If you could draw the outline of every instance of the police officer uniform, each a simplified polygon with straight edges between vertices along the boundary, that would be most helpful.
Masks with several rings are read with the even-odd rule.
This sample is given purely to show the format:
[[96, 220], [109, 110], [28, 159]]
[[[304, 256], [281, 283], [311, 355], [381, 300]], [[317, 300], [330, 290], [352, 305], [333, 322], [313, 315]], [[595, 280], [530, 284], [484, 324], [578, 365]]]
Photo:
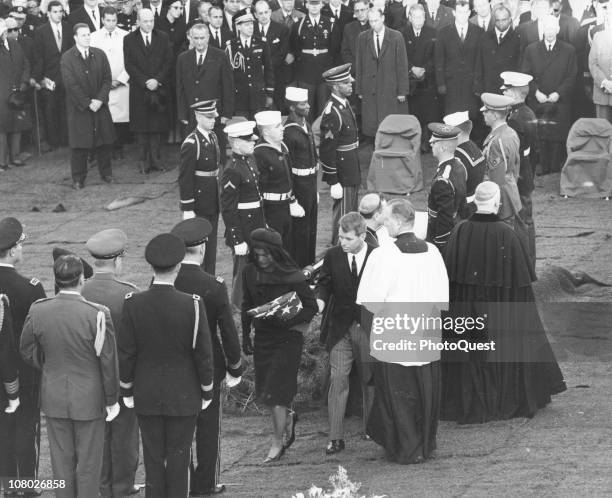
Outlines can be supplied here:
[[[185, 259], [182, 264], [174, 286], [177, 290], [200, 296], [204, 303], [211, 333], [214, 361], [214, 382], [212, 402], [210, 406], [199, 413], [196, 426], [196, 446], [197, 466], [191, 468], [191, 495], [217, 494], [226, 488], [219, 483], [220, 463], [219, 455], [220, 445], [221, 401], [221, 388], [226, 375], [230, 375], [235, 379], [240, 378], [242, 371], [240, 345], [229, 301], [227, 288], [223, 279], [206, 273], [197, 263]], [[197, 218], [182, 221], [172, 229], [172, 233], [182, 239], [187, 247], [195, 247], [207, 242], [212, 230], [211, 224], [206, 219]]]
[[[38, 473], [38, 461], [40, 437], [40, 406], [39, 402], [40, 386], [40, 372], [18, 357], [18, 367], [20, 382], [20, 405], [17, 411], [14, 429], [10, 434], [10, 438], [2, 448], [7, 452], [9, 470], [1, 475], [25, 479], [36, 478]], [[19, 274], [8, 258], [0, 258], [0, 292], [8, 297], [12, 319], [15, 348], [19, 345], [24, 322], [32, 303], [47, 296], [38, 278], [26, 278]], [[25, 240], [22, 224], [14, 218], [6, 218], [0, 221], [0, 252], [8, 251]]]
[[[151, 287], [140, 293], [130, 293], [125, 296], [119, 345], [121, 385], [127, 404], [133, 403], [138, 419], [142, 437], [147, 497], [185, 497], [188, 493], [188, 473], [190, 450], [198, 413], [213, 397], [213, 354], [207, 317], [201, 298], [178, 291], [173, 284], [160, 282], [156, 276]], [[186, 254], [182, 239], [170, 234], [161, 234], [152, 239], [146, 247], [144, 259], [156, 269], [170, 270], [180, 263]]]
[[[225, 49], [233, 69], [235, 93], [235, 115], [244, 116], [251, 119], [256, 112], [260, 111], [266, 107], [266, 97], [272, 97], [275, 84], [273, 67], [269, 49], [266, 43], [253, 36], [249, 39], [244, 38], [238, 33], [235, 38], [228, 41]], [[249, 9], [243, 9], [233, 16], [236, 26], [243, 23], [255, 21]]]
[[[233, 249], [244, 242], [250, 245], [250, 233], [257, 228], [266, 227], [261, 193], [258, 182], [258, 175], [252, 158], [235, 153], [223, 172], [221, 183], [221, 212], [226, 229], [225, 234], [226, 244]], [[242, 301], [241, 273], [246, 261], [246, 256], [238, 256], [234, 254], [232, 297], [232, 303], [240, 308]], [[225, 130], [229, 137], [250, 140], [257, 139], [253, 134], [254, 122], [248, 121], [228, 125]]]
[[[305, 212], [305, 216], [292, 219], [292, 242], [293, 254], [295, 261], [300, 268], [313, 263], [315, 259], [318, 203], [317, 198], [318, 155], [311, 126], [305, 121], [301, 123], [293, 119], [290, 114], [284, 125], [284, 142], [288, 148], [291, 161], [291, 171], [293, 191], [298, 203], [302, 206]], [[308, 98], [307, 89], [288, 87], [286, 91], [286, 99], [290, 102], [305, 102]]]
[[[139, 434], [136, 413], [121, 402], [120, 413], [112, 422], [106, 422], [103, 461], [99, 496], [120, 498], [138, 491], [134, 486], [139, 454]], [[125, 295], [130, 292], [139, 292], [134, 284], [119, 280], [113, 271], [96, 271], [83, 285], [82, 296], [89, 301], [101, 304], [109, 308], [117, 338], [121, 333], [120, 326]], [[124, 232], [118, 229], [106, 229], [92, 236], [86, 243], [88, 251], [97, 260], [113, 260], [124, 255], [127, 247], [128, 238]]]
[[[339, 218], [348, 212], [357, 211], [358, 205], [358, 195], [361, 179], [358, 150], [359, 142], [357, 121], [348, 100], [332, 93], [331, 98], [326, 105], [322, 116], [320, 125], [321, 133], [319, 155], [323, 173], [323, 180], [331, 186], [340, 183], [343, 189], [343, 195], [341, 199], [334, 199], [332, 215], [332, 246], [337, 244]], [[335, 83], [353, 79], [350, 73], [351, 64], [346, 64], [326, 71], [323, 75], [327, 83]]]
[[[219, 192], [218, 177], [221, 164], [221, 153], [218, 139], [214, 131], [206, 131], [197, 126], [186, 138], [181, 146], [179, 174], [180, 207], [183, 212], [191, 212], [200, 217], [207, 219], [212, 225], [212, 230], [207, 245], [206, 255], [203, 264], [204, 269], [207, 273], [214, 274], [216, 267], [217, 234], [219, 217]], [[196, 103], [193, 107], [196, 114], [202, 114], [212, 117], [219, 117], [216, 108], [216, 100]]]
[[[465, 168], [458, 158], [454, 157], [439, 164], [433, 179], [430, 192], [428, 196], [428, 214], [427, 241], [432, 243], [443, 253], [457, 218], [458, 212], [462, 209], [465, 202], [466, 184], [467, 177]], [[442, 140], [455, 140], [460, 131], [456, 127], [432, 122], [428, 127], [431, 133], [431, 141]]]

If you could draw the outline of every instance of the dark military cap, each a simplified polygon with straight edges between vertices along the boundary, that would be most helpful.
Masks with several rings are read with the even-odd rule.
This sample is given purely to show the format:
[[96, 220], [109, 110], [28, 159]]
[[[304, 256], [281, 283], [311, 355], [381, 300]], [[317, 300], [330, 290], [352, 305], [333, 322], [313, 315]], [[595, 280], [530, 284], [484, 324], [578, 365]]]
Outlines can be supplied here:
[[334, 67], [324, 72], [322, 76], [327, 83], [339, 83], [343, 82], [347, 80], [354, 81], [350, 73], [350, 71], [352, 64], [348, 63], [338, 66]]
[[431, 123], [427, 126], [431, 133], [431, 138], [430, 140], [434, 141], [447, 140], [451, 140], [456, 139], [460, 132], [460, 131], [457, 127], [444, 124], [440, 123]]
[[258, 242], [268, 245], [272, 245], [282, 247], [282, 238], [280, 234], [276, 231], [270, 228], [258, 228], [254, 230], [250, 233], [252, 245], [256, 245]]
[[254, 22], [254, 17], [250, 9], [242, 9], [235, 14], [233, 15], [232, 19], [235, 25], [236, 25], [247, 22]]
[[57, 283], [69, 284], [78, 279], [84, 272], [82, 260], [74, 254], [68, 253], [69, 254], [62, 255], [57, 258], [54, 263], [54, 276]]
[[181, 221], [171, 229], [171, 233], [182, 239], [186, 247], [194, 247], [206, 242], [212, 231], [212, 224], [207, 220], [201, 217], [197, 217]]
[[145, 251], [145, 258], [148, 263], [154, 267], [159, 268], [172, 268], [182, 261], [186, 252], [185, 245], [182, 239], [175, 235], [168, 233], [155, 236], [147, 245]]
[[[77, 256], [76, 254], [66, 249], [58, 247], [54, 247], [52, 251], [52, 255], [54, 262], [62, 256], [71, 255]], [[85, 279], [90, 278], [93, 274], [93, 269], [89, 263], [82, 258], [80, 258], [81, 262], [83, 266], [83, 271]]]
[[92, 256], [97, 259], [111, 259], [125, 254], [128, 240], [127, 236], [121, 229], [108, 229], [97, 233], [88, 239], [85, 245]]
[[218, 113], [216, 108], [217, 102], [216, 98], [213, 100], [201, 101], [194, 104], [190, 106], [194, 111], [196, 115], [201, 114], [210, 117], [218, 117]]
[[17, 7], [13, 7], [8, 14], [12, 17], [17, 17], [21, 18], [22, 17], [26, 17], [27, 13], [25, 8], [21, 6], [15, 6]]
[[8, 250], [24, 240], [25, 240], [26, 236], [23, 231], [23, 228], [20, 222], [16, 218], [10, 217], [0, 220], [0, 250]]

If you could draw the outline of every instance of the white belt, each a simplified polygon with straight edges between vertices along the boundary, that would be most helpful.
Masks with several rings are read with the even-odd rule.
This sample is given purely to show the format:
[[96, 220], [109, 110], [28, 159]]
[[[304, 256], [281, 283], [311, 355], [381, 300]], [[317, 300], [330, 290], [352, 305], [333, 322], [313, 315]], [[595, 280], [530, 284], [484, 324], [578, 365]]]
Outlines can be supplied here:
[[195, 172], [195, 176], [206, 177], [217, 177], [218, 175], [219, 169], [217, 169], [213, 171], [202, 171], [196, 170]]
[[303, 49], [301, 53], [308, 54], [315, 56], [322, 54], [326, 54], [328, 51], [328, 49]]
[[274, 201], [278, 201], [289, 200], [291, 196], [291, 192], [283, 193], [270, 193], [267, 192], [263, 193], [263, 200]]
[[260, 201], [255, 201], [253, 202], [248, 202], [238, 203], [237, 208], [240, 210], [246, 210], [259, 208], [261, 205]]
[[526, 157], [530, 154], [530, 147], [526, 149], [523, 152], [523, 156]]
[[293, 174], [297, 176], [308, 176], [313, 174], [317, 174], [318, 169], [316, 166], [312, 168], [306, 168], [302, 169], [298, 168], [293, 168], [291, 169]]
[[353, 150], [359, 147], [359, 141], [357, 141], [353, 143], [340, 146], [338, 146], [336, 150], [340, 152], [344, 152]]

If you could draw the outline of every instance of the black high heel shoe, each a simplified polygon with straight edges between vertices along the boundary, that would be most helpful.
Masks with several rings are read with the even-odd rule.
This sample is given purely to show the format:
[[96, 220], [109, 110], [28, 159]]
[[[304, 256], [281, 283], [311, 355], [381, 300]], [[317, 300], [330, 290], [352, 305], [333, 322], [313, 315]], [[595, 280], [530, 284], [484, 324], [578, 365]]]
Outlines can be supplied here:
[[291, 429], [289, 438], [287, 440], [282, 447], [286, 450], [287, 449], [294, 443], [295, 439], [295, 428], [298, 421], [299, 420], [298, 415], [296, 412], [292, 411], [290, 415], [292, 419]]

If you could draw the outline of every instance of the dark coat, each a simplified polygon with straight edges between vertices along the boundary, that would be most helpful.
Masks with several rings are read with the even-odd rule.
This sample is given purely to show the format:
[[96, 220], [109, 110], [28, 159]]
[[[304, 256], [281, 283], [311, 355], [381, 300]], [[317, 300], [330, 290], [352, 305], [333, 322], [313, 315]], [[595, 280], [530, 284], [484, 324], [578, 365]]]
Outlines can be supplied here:
[[224, 24], [221, 27], [220, 32], [221, 40], [217, 40], [213, 35], [213, 28], [209, 26], [211, 34], [209, 41], [209, 46], [210, 46], [224, 51], [228, 41], [233, 38], [233, 34], [228, 30]]
[[461, 42], [456, 26], [452, 24], [439, 30], [435, 48], [436, 81], [439, 90], [443, 85], [446, 89], [445, 102], [445, 114], [468, 110], [472, 119], [476, 117], [478, 107], [474, 92], [474, 80], [476, 68], [476, 63], [483, 30], [469, 22], [464, 42]]
[[344, 32], [342, 37], [341, 52], [342, 63], [352, 63], [351, 74], [355, 75], [355, 68], [357, 49], [357, 41], [360, 34], [370, 29], [369, 23], [367, 21], [362, 25], [358, 20], [354, 20], [346, 25], [344, 28]]
[[353, 14], [349, 8], [341, 4], [340, 15], [339, 19], [333, 16], [331, 8], [328, 4], [324, 4], [321, 10], [321, 14], [330, 18], [333, 23], [333, 29], [336, 33], [338, 37], [338, 41], [334, 45], [332, 55], [335, 64], [342, 65], [341, 46], [341, 39], [345, 26], [354, 19]]
[[94, 25], [89, 15], [86, 11], [84, 6], [71, 12], [67, 19], [67, 21], [70, 27], [70, 31], [69, 35], [72, 39], [73, 36], [72, 29], [76, 24], [81, 23], [87, 24], [91, 32], [96, 31], [102, 27], [101, 18], [102, 20], [102, 8], [103, 7], [99, 6], [95, 8], [97, 18], [99, 25], [97, 26]]
[[411, 24], [407, 24], [401, 31], [404, 39], [408, 61], [408, 66], [409, 70], [413, 67], [420, 67], [425, 68], [425, 76], [424, 80], [418, 81], [411, 76], [410, 86], [411, 88], [410, 93], [412, 94], [416, 91], [427, 89], [435, 89], [435, 75], [434, 52], [436, 33], [435, 29], [429, 26], [424, 25], [421, 30], [418, 39], [415, 35], [414, 29]]
[[406, 9], [401, 1], [392, 1], [387, 4], [384, 13], [386, 26], [392, 29], [397, 30], [401, 30], [407, 23], [406, 13]]
[[408, 95], [409, 91], [408, 61], [404, 41], [401, 33], [385, 27], [384, 37], [380, 49], [380, 53], [377, 58], [373, 30], [362, 33], [358, 38], [356, 68], [356, 80], [355, 93], [362, 96], [362, 131], [364, 135], [374, 137], [381, 121], [390, 114], [408, 114], [408, 108], [407, 103], [399, 103], [396, 97]]
[[476, 93], [480, 94], [484, 92], [495, 93], [499, 93], [502, 82], [500, 74], [505, 71], [517, 71], [519, 66], [520, 50], [520, 40], [518, 34], [510, 27], [507, 33], [502, 39], [502, 44], [498, 43], [497, 36], [495, 30], [488, 31], [482, 35], [475, 73], [475, 89]]
[[37, 28], [34, 33], [35, 47], [35, 64], [32, 73], [32, 77], [39, 82], [45, 77], [49, 78], [55, 82], [57, 86], [62, 87], [60, 65], [61, 55], [67, 51], [74, 43], [74, 39], [69, 24], [62, 21], [62, 47], [61, 52], [57, 50], [57, 45], [54, 33], [49, 21], [43, 25]]
[[14, 334], [8, 299], [4, 294], [0, 294], [0, 409], [5, 410], [9, 399], [13, 400], [19, 397], [19, 372], [18, 367], [20, 356], [17, 348], [14, 342]]
[[424, 4], [425, 14], [426, 14], [425, 25], [434, 28], [435, 30], [439, 30], [448, 25], [454, 24], [454, 14], [452, 9], [446, 6], [441, 4], [436, 12], [435, 19], [432, 19], [430, 13], [426, 4]]
[[265, 37], [262, 37], [260, 30], [259, 23], [255, 23], [255, 27], [253, 36], [257, 38], [267, 45], [269, 50], [272, 64], [276, 75], [280, 67], [284, 64], [285, 58], [289, 50], [289, 39], [290, 31], [285, 25], [271, 21]]
[[168, 130], [168, 117], [166, 112], [159, 109], [153, 109], [147, 102], [147, 93], [151, 93], [146, 87], [145, 82], [154, 77], [161, 85], [155, 93], [166, 93], [171, 74], [172, 60], [172, 52], [168, 36], [164, 33], [154, 29], [151, 35], [151, 43], [148, 50], [145, 46], [140, 30], [135, 31], [125, 36], [124, 41], [124, 58], [125, 68], [130, 77], [130, 130], [137, 132], [164, 132]]
[[[544, 126], [540, 126], [539, 131], [540, 138], [556, 141], [565, 141], [571, 124], [571, 97], [576, 79], [577, 65], [574, 47], [567, 43], [557, 40], [551, 54], [546, 50], [545, 42], [536, 42], [528, 46], [524, 54], [520, 72], [531, 74], [534, 78], [531, 84], [531, 90], [527, 102], [538, 118], [549, 122]], [[556, 91], [561, 96], [556, 104], [549, 103], [539, 104], [535, 98], [536, 89], [548, 95]]]
[[[31, 123], [26, 108], [17, 110], [10, 107], [7, 100], [14, 90], [26, 89], [30, 76], [30, 65], [19, 43], [13, 40], [8, 40], [10, 52], [5, 49], [3, 42], [0, 46], [0, 133], [6, 133], [19, 132], [25, 130], [30, 129]], [[0, 157], [0, 162], [4, 159]]]
[[[531, 44], [540, 40], [537, 20], [522, 23], [517, 30], [520, 40], [520, 44], [521, 56], [523, 56], [526, 47]], [[577, 35], [580, 26], [575, 24], [578, 22], [574, 19], [566, 16], [561, 16], [559, 23], [560, 30], [557, 39], [570, 43], [573, 43]]]
[[[326, 303], [321, 328], [321, 340], [329, 352], [343, 336], [347, 334], [352, 323], [361, 319], [361, 308], [356, 303], [358, 284], [353, 281], [347, 255], [339, 245], [327, 250], [316, 286], [315, 292], [317, 299], [321, 299]], [[368, 243], [366, 257], [361, 267], [358, 282], [361, 277], [374, 246]]]
[[[486, 32], [490, 32], [494, 31], [495, 26], [493, 13], [492, 15], [492, 12], [485, 30]], [[473, 24], [482, 28], [482, 26], [480, 26], [480, 21], [477, 14], [471, 17], [470, 16], [469, 22], [473, 23]]]
[[[113, 144], [116, 139], [114, 126], [108, 105], [109, 92], [111, 88], [112, 78], [109, 62], [105, 54], [101, 49], [90, 47], [88, 61], [84, 60], [76, 46], [63, 55], [61, 61], [61, 69], [66, 91], [66, 101], [69, 142], [70, 148], [89, 148]], [[88, 108], [92, 99], [103, 101], [101, 108], [95, 113]]]
[[165, 15], [160, 20], [157, 28], [168, 35], [173, 54], [172, 61], [173, 63], [172, 74], [174, 74], [174, 65], [176, 62], [176, 58], [184, 51], [188, 48], [187, 33], [187, 28], [182, 17], [175, 20], [175, 23], [170, 23]]

